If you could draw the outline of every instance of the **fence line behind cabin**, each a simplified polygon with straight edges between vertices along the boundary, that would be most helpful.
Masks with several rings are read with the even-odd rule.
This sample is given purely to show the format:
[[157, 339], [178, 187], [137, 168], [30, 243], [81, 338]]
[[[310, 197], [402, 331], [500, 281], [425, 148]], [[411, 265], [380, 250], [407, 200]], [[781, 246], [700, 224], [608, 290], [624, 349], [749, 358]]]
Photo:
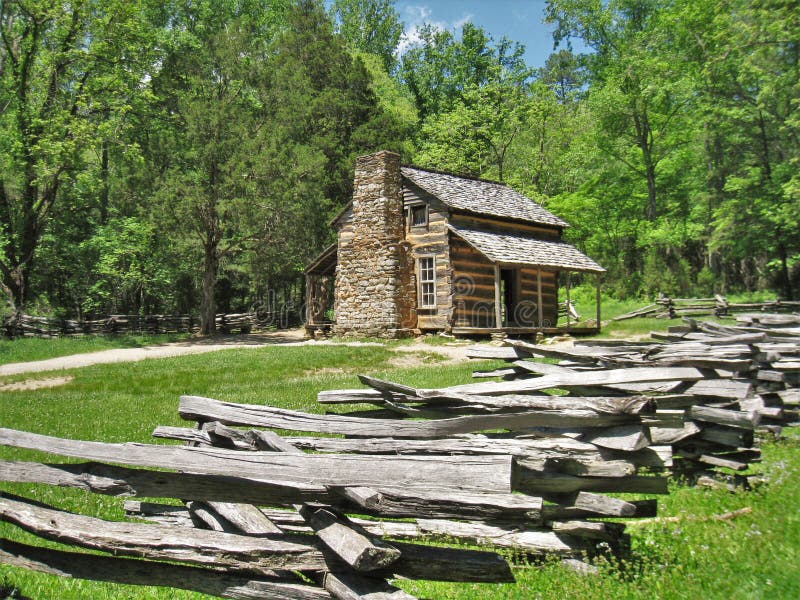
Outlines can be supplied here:
[[[192, 315], [112, 315], [95, 319], [78, 320], [26, 315], [21, 313], [16, 313], [2, 320], [2, 334], [7, 338], [28, 337], [56, 337], [74, 335], [130, 334], [137, 333], [161, 334], [178, 333], [194, 333], [200, 330], [200, 317]], [[216, 329], [222, 333], [246, 333], [275, 328], [279, 329], [299, 326], [303, 321], [303, 311], [301, 306], [294, 303], [274, 304], [268, 309], [242, 313], [216, 314]]]

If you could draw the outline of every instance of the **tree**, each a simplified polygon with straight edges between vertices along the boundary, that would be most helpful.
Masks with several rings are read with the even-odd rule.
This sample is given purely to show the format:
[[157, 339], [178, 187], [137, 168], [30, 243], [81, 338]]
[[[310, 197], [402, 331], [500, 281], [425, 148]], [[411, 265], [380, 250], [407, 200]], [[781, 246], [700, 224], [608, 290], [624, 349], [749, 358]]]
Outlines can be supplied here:
[[217, 299], [223, 282], [250, 289], [253, 305], [267, 285], [297, 281], [306, 262], [329, 240], [328, 218], [351, 197], [353, 156], [381, 147], [394, 132], [392, 119], [380, 111], [364, 64], [349, 53], [343, 39], [334, 34], [332, 22], [318, 1], [309, 0], [275, 11], [263, 3], [249, 9], [216, 0], [214, 11], [203, 5], [181, 9], [171, 33], [174, 44], [152, 86], [160, 104], [159, 127], [151, 128], [147, 142], [150, 172], [159, 173], [155, 193], [162, 228], [201, 265], [201, 333], [213, 333]]
[[413, 156], [413, 147], [412, 142], [419, 123], [419, 117], [413, 101], [407, 89], [384, 69], [379, 57], [368, 53], [355, 53], [356, 58], [360, 59], [368, 73], [370, 90], [374, 93], [378, 104], [378, 108], [385, 121], [389, 121], [390, 129], [383, 134], [387, 141], [401, 156], [408, 157]]
[[352, 49], [380, 57], [385, 71], [390, 74], [394, 69], [397, 60], [395, 55], [404, 27], [391, 0], [334, 0], [331, 6], [331, 12], [337, 24], [337, 31], [347, 42]]
[[790, 269], [800, 252], [800, 240], [798, 236], [800, 199], [797, 192], [797, 158], [800, 154], [800, 20], [795, 6], [770, 0], [750, 2], [736, 0], [725, 3], [725, 10], [703, 15], [707, 26], [694, 31], [703, 63], [705, 116], [710, 126], [707, 147], [709, 151], [709, 181], [715, 193], [712, 249], [725, 253], [738, 262], [761, 262], [760, 268], [774, 274], [784, 297], [791, 299], [796, 294]]
[[257, 184], [261, 170], [262, 149], [259, 136], [268, 123], [265, 104], [269, 82], [266, 67], [270, 39], [264, 35], [269, 29], [269, 7], [263, 4], [261, 10], [240, 14], [238, 5], [218, 2], [185, 8], [173, 25], [173, 46], [153, 84], [166, 124], [150, 142], [151, 167], [161, 172], [155, 193], [163, 212], [158, 224], [173, 235], [189, 235], [185, 242], [199, 247], [201, 268], [200, 334], [214, 334], [216, 309], [215, 292], [221, 262], [263, 234], [262, 203], [257, 201]]
[[461, 98], [454, 103], [452, 109], [429, 117], [421, 129], [420, 149], [415, 159], [420, 165], [477, 176], [495, 178], [503, 183], [506, 173], [505, 168], [512, 146], [524, 128], [528, 127], [534, 109], [523, 89], [494, 82], [480, 87], [474, 87], [464, 92]]
[[575, 36], [581, 39], [595, 52], [586, 58], [593, 83], [589, 92], [594, 111], [598, 116], [598, 144], [607, 153], [642, 178], [647, 190], [644, 212], [649, 221], [654, 221], [663, 207], [659, 197], [658, 173], [659, 163], [681, 146], [689, 142], [692, 130], [684, 119], [695, 96], [693, 82], [673, 41], [673, 20], [665, 18], [666, 6], [657, 0], [613, 0], [604, 4], [598, 0], [548, 0], [545, 20], [556, 25], [554, 36], [556, 44]]
[[468, 90], [480, 87], [491, 82], [502, 83], [516, 87], [524, 87], [534, 73], [523, 61], [524, 47], [504, 37], [496, 45], [483, 28], [468, 22], [463, 25], [459, 40], [450, 31], [436, 29], [429, 24], [421, 28], [419, 42], [404, 54], [398, 75], [411, 92], [421, 119], [449, 110]]
[[91, 237], [80, 244], [80, 250], [88, 255], [94, 280], [87, 291], [81, 308], [90, 314], [105, 315], [121, 312], [132, 313], [152, 312], [170, 300], [170, 280], [168, 270], [162, 259], [165, 250], [159, 247], [159, 241], [151, 224], [134, 218], [113, 219], [100, 227]]
[[567, 49], [561, 49], [548, 56], [544, 66], [539, 72], [539, 80], [552, 89], [558, 100], [561, 104], [573, 103], [581, 98], [583, 88], [587, 82], [587, 76], [585, 68], [581, 63], [580, 58]]
[[149, 28], [146, 7], [143, 2], [122, 0], [64, 3], [47, 0], [10, 0], [0, 4], [0, 184], [0, 270], [3, 290], [16, 308], [22, 309], [31, 296], [29, 283], [37, 250], [52, 211], [61, 198], [63, 190], [85, 166], [90, 150], [113, 131], [121, 129], [131, 101], [152, 61], [152, 33]]
[[276, 39], [272, 63], [271, 106], [274, 110], [273, 119], [283, 124], [280, 131], [295, 144], [316, 150], [325, 156], [323, 194], [330, 204], [329, 211], [312, 210], [324, 218], [347, 202], [352, 197], [352, 176], [355, 156], [384, 147], [393, 148], [403, 142], [394, 138], [394, 125], [379, 108], [369, 75], [361, 60], [349, 53], [343, 39], [335, 34], [329, 17], [317, 0], [300, 0], [287, 17], [287, 26]]

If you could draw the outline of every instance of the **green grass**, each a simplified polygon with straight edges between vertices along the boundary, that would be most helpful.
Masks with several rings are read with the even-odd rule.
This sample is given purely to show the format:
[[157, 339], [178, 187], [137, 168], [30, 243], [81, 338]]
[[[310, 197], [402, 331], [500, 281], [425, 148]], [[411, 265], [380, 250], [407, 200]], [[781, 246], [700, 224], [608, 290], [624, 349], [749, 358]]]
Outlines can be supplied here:
[[[633, 536], [632, 554], [621, 564], [600, 561], [601, 575], [585, 578], [571, 573], [555, 562], [533, 567], [516, 557], [517, 585], [476, 585], [405, 581], [400, 586], [422, 598], [457, 599], [670, 598], [800, 598], [800, 581], [796, 576], [800, 545], [800, 485], [800, 438], [791, 435], [786, 441], [765, 443], [762, 470], [769, 476], [767, 485], [752, 492], [732, 493], [674, 486], [670, 495], [660, 498], [660, 515], [686, 517], [678, 523], [653, 523], [629, 528]], [[395, 353], [380, 347], [305, 346], [231, 350], [177, 358], [90, 367], [69, 371], [75, 378], [63, 387], [0, 394], [0, 426], [77, 439], [151, 442], [150, 433], [156, 425], [185, 425], [176, 414], [179, 394], [198, 394], [236, 402], [261, 403], [316, 412], [325, 410], [314, 401], [318, 390], [357, 387], [356, 373], [366, 373], [417, 386], [437, 386], [467, 382], [474, 367], [489, 368], [497, 363], [428, 366], [401, 370], [386, 363]], [[13, 588], [28, 598], [91, 599], [199, 599], [205, 596], [182, 591], [122, 586], [62, 579], [0, 565], [0, 599]], [[0, 490], [25, 495], [66, 509], [110, 519], [122, 519], [122, 499], [45, 486], [0, 484]], [[0, 447], [0, 459], [64, 461], [33, 452]], [[34, 544], [45, 543], [8, 524], [0, 524], [0, 536]], [[692, 519], [717, 514], [747, 506], [753, 511], [729, 522]]]
[[[601, 333], [593, 338], [632, 338], [646, 336], [652, 331], [664, 331], [670, 326], [685, 324], [680, 316], [674, 319], [656, 318], [651, 317], [645, 318], [638, 317], [621, 321], [612, 321], [616, 317], [642, 308], [653, 303], [651, 299], [619, 299], [603, 296], [601, 300], [601, 318], [604, 324]], [[593, 320], [596, 314], [595, 299], [593, 290], [581, 288], [574, 301], [581, 320], [577, 323], [578, 327], [586, 320]], [[776, 299], [768, 293], [754, 293], [725, 296], [732, 303], [757, 302]], [[709, 314], [693, 318], [708, 321], [719, 322], [725, 324], [734, 324], [735, 316], [726, 318], [717, 318]], [[563, 318], [559, 320], [559, 325], [564, 326], [566, 322]]]
[[134, 348], [186, 339], [187, 334], [173, 334], [151, 335], [146, 334], [132, 335], [119, 335], [68, 336], [48, 339], [38, 338], [0, 339], [0, 365], [12, 363], [42, 360], [75, 354], [122, 348]]
[[[764, 469], [770, 481], [762, 488], [748, 492], [732, 492], [672, 486], [670, 495], [659, 498], [659, 515], [681, 517], [679, 522], [664, 522], [628, 527], [632, 537], [632, 554], [621, 561], [601, 559], [594, 560], [601, 572], [597, 577], [583, 577], [570, 572], [554, 560], [542, 565], [517, 568], [515, 585], [457, 585], [427, 582], [411, 582], [403, 587], [412, 594], [448, 600], [475, 598], [561, 600], [569, 597], [590, 600], [629, 599], [728, 599], [737, 600], [799, 598], [800, 582], [796, 575], [800, 545], [800, 516], [797, 511], [800, 494], [797, 478], [800, 474], [800, 438], [793, 435], [786, 440], [764, 445]], [[752, 512], [728, 521], [715, 520], [712, 516], [745, 507], [752, 508]]]

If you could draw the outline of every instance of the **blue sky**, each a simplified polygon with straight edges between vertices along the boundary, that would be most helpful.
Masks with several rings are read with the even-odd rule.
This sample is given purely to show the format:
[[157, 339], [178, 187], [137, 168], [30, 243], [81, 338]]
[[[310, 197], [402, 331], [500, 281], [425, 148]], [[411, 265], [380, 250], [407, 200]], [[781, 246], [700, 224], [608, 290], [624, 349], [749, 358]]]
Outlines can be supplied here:
[[553, 51], [552, 27], [542, 23], [546, 1], [544, 0], [396, 0], [395, 7], [406, 27], [406, 43], [413, 41], [416, 28], [426, 22], [440, 28], [458, 32], [467, 20], [482, 27], [497, 41], [504, 36], [526, 46], [525, 58], [529, 66], [536, 67], [543, 66], [547, 56]]

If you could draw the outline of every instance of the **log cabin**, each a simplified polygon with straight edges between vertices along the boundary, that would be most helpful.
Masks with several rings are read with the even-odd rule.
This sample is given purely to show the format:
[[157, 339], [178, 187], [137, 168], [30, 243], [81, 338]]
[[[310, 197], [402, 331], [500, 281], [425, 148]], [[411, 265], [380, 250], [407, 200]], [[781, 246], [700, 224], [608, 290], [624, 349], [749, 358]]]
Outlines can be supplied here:
[[558, 333], [566, 329], [580, 333], [567, 312], [567, 325], [558, 327], [559, 311], [558, 290], [559, 274], [566, 284], [568, 307], [570, 273], [578, 272], [597, 276], [597, 317], [589, 331], [596, 331], [600, 322], [599, 284], [604, 268], [561, 238], [568, 223], [504, 184], [401, 165], [399, 155], [385, 151], [356, 159], [353, 200], [331, 221], [338, 239], [307, 267], [307, 331], [329, 330], [338, 335], [396, 337], [423, 332], [440, 331], [461, 335]]

